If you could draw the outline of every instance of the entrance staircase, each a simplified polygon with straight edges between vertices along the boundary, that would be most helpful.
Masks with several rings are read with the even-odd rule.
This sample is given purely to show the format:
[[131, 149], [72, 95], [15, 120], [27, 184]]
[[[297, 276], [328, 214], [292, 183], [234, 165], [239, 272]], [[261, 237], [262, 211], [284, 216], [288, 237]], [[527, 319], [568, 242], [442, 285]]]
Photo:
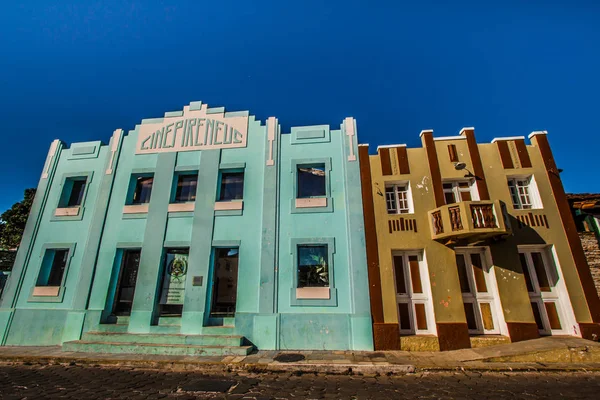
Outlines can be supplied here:
[[204, 327], [201, 335], [179, 334], [179, 326], [169, 325], [161, 325], [155, 326], [155, 332], [147, 333], [127, 333], [128, 324], [118, 323], [99, 325], [98, 330], [84, 333], [81, 340], [67, 342], [63, 343], [62, 351], [75, 352], [126, 354], [169, 355], [170, 356], [220, 356], [235, 355], [240, 356], [249, 355], [254, 346], [246, 345], [244, 336], [233, 335], [234, 327], [230, 326], [214, 326]]

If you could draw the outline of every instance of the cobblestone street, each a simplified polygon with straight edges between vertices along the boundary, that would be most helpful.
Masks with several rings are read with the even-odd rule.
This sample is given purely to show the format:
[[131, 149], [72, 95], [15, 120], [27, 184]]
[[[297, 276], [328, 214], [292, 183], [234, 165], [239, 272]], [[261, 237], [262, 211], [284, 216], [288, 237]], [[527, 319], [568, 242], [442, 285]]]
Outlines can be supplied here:
[[480, 399], [519, 398], [537, 399], [564, 398], [597, 399], [600, 391], [600, 372], [546, 372], [494, 373], [458, 372], [419, 373], [403, 376], [364, 377], [360, 376], [329, 376], [278, 374], [240, 374], [204, 376], [194, 372], [177, 372], [98, 367], [2, 365], [0, 369], [0, 399], [7, 399], [181, 399], [322, 399], [329, 398], [352, 399], [439, 399], [465, 398]]

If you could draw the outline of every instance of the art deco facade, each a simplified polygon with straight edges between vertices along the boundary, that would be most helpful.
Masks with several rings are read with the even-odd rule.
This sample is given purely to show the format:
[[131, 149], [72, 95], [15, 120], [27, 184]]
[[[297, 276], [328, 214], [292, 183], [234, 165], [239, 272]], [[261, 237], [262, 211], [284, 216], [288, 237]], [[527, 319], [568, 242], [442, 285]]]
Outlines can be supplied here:
[[379, 146], [376, 155], [369, 155], [368, 146], [360, 146], [363, 198], [375, 349], [455, 349], [536, 338], [542, 335], [572, 335], [587, 338], [600, 334], [600, 306], [545, 132], [534, 132], [529, 137], [531, 144], [527, 146], [523, 137], [499, 138], [488, 144], [476, 143], [473, 128], [464, 128], [459, 136], [434, 138], [432, 130], [421, 132], [422, 148], [408, 148], [404, 145]]
[[261, 349], [373, 349], [369, 303], [355, 121], [348, 117], [337, 131], [326, 125], [294, 128], [284, 136], [275, 117], [262, 123], [246, 112], [229, 112], [194, 101], [182, 111], [165, 113], [165, 117], [145, 120], [128, 134], [117, 129], [108, 144], [97, 142], [76, 143], [68, 147], [56, 139], [51, 145], [13, 272], [0, 301], [0, 338], [5, 345], [64, 345], [65, 349], [81, 351], [142, 352], [154, 354], [245, 354], [254, 346]]

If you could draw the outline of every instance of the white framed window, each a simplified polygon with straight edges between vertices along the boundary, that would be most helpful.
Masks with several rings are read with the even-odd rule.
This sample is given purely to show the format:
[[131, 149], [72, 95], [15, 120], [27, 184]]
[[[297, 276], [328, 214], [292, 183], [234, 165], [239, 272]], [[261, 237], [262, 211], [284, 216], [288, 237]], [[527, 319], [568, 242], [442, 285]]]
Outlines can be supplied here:
[[430, 290], [429, 278], [426, 264], [421, 251], [405, 251], [401, 252], [392, 252], [393, 259], [395, 286], [398, 311], [398, 319], [400, 327], [400, 333], [405, 335], [420, 334], [436, 334], [435, 322]]
[[402, 183], [390, 184], [386, 185], [386, 203], [388, 214], [406, 214], [414, 212], [411, 192], [409, 182]]
[[565, 284], [559, 267], [555, 261], [555, 257], [548, 246], [533, 246], [525, 245], [519, 247], [519, 255], [527, 290], [529, 294], [533, 315], [541, 335], [572, 334], [569, 328], [575, 325], [575, 320]]
[[531, 176], [521, 177], [508, 177], [508, 185], [514, 209], [538, 209], [543, 207], [535, 181], [532, 175]]
[[468, 329], [470, 334], [498, 334], [505, 333], [502, 310], [499, 306], [499, 298], [496, 281], [491, 262], [485, 248], [456, 248], [456, 261]]
[[443, 182], [443, 190], [446, 204], [450, 204], [457, 203], [463, 201], [470, 201], [479, 199], [473, 180], [454, 180], [452, 181], [447, 181]]

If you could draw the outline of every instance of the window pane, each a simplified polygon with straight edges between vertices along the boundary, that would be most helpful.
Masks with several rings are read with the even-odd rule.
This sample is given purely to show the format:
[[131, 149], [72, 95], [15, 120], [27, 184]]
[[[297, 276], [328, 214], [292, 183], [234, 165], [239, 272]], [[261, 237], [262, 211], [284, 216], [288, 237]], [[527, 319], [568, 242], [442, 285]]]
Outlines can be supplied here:
[[386, 201], [387, 209], [389, 214], [395, 214], [397, 213], [396, 204], [395, 192], [393, 187], [387, 187], [386, 190]]
[[463, 181], [459, 181], [461, 182], [458, 182], [458, 187], [462, 189], [469, 189], [470, 191], [470, 182]]
[[483, 270], [482, 262], [480, 254], [471, 254], [471, 258], [472, 266], [474, 274], [476, 288], [478, 293], [487, 293], [487, 287], [485, 279], [485, 274]]
[[398, 208], [400, 213], [409, 213], [408, 194], [408, 192], [405, 186], [401, 186], [396, 188], [397, 197], [398, 203]]
[[175, 202], [189, 202], [194, 201], [196, 197], [197, 182], [198, 174], [194, 174], [192, 175], [180, 175], [178, 179], [176, 193], [175, 198]]
[[474, 304], [472, 303], [464, 303], [464, 307], [468, 328], [470, 330], [478, 330], [475, 317]]
[[484, 330], [493, 330], [494, 328], [493, 318], [492, 314], [491, 305], [490, 303], [480, 303], [480, 309], [481, 311]]
[[534, 290], [530, 275], [528, 266], [527, 266], [525, 254], [521, 253], [519, 255], [523, 272], [526, 285], [528, 292], [534, 292]]
[[456, 200], [453, 192], [444, 192], [444, 195], [446, 204], [451, 204], [456, 203]]
[[468, 278], [465, 261], [465, 256], [461, 254], [457, 255], [456, 256], [457, 268], [458, 272], [460, 285], [462, 293], [471, 293], [471, 290]]
[[55, 250], [51, 268], [47, 283], [47, 286], [60, 286], [66, 265], [68, 254], [68, 250]]
[[399, 303], [398, 306], [399, 310], [400, 328], [402, 330], [410, 330], [412, 329], [410, 321], [409, 306], [407, 303]]
[[396, 290], [398, 294], [406, 294], [407, 292], [406, 284], [405, 279], [404, 258], [401, 256], [394, 256], [394, 263], [396, 282]]
[[411, 276], [412, 286], [413, 293], [423, 293], [422, 285], [421, 280], [418, 257], [413, 255], [412, 254], [409, 258], [410, 272]]
[[329, 287], [328, 257], [328, 245], [303, 245], [298, 247], [298, 287]]
[[136, 181], [136, 185], [134, 194], [133, 199], [133, 204], [145, 204], [150, 202], [150, 199], [153, 182], [153, 177], [138, 177]]
[[509, 180], [509, 189], [514, 208], [517, 209], [521, 209], [521, 206], [519, 198], [517, 189], [514, 180]]
[[550, 292], [551, 290], [550, 283], [546, 271], [543, 260], [542, 254], [538, 252], [532, 252], [531, 255], [534, 266], [535, 271], [538, 281], [541, 292]]
[[537, 326], [539, 330], [544, 330], [544, 326], [542, 321], [539, 306], [540, 305], [536, 302], [532, 302], [531, 304], [534, 317]]
[[221, 182], [220, 195], [219, 200], [222, 201], [240, 200], [243, 199], [244, 172], [230, 172], [228, 173], [222, 173], [221, 178]]
[[297, 174], [297, 198], [308, 198], [313, 197], [326, 196], [325, 167], [323, 163], [315, 166], [298, 167]]
[[417, 329], [422, 330], [426, 330], [427, 328], [427, 322], [425, 310], [425, 305], [421, 303], [414, 304], [415, 308], [415, 313]]
[[67, 205], [69, 207], [73, 207], [82, 205], [83, 195], [85, 190], [86, 184], [86, 180], [74, 180], [72, 186], [71, 193]]

